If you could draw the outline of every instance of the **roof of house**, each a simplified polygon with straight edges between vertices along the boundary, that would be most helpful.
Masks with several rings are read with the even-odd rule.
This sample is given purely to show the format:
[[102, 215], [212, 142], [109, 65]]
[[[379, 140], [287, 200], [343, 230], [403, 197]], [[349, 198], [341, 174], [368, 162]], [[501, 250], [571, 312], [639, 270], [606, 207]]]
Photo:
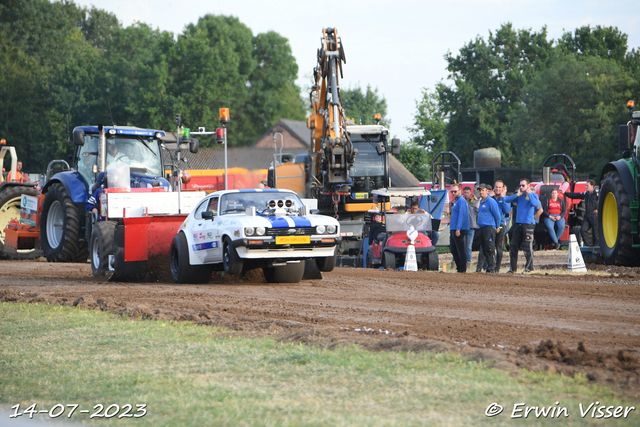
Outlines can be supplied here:
[[285, 119], [281, 119], [265, 133], [255, 141], [253, 145], [254, 145], [264, 138], [270, 136], [277, 129], [281, 127], [287, 130], [293, 137], [306, 147], [310, 147], [310, 141], [311, 135], [309, 130], [305, 121], [300, 121]]

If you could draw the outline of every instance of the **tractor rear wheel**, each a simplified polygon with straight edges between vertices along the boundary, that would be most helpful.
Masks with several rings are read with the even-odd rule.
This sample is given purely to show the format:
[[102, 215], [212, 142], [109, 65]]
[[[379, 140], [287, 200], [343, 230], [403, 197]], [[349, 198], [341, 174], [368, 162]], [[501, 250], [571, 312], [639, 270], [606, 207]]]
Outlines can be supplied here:
[[173, 238], [170, 251], [170, 266], [172, 279], [177, 283], [192, 283], [197, 284], [208, 283], [211, 278], [213, 267], [210, 265], [191, 265], [189, 259], [189, 253], [186, 238], [183, 233], [178, 233]]
[[51, 186], [45, 196], [43, 205], [40, 229], [42, 249], [47, 260], [51, 262], [86, 262], [88, 254], [87, 241], [80, 241], [80, 215], [76, 206], [64, 186], [60, 182]]
[[20, 220], [20, 212], [21, 196], [24, 195], [39, 197], [40, 193], [33, 188], [22, 186], [10, 186], [5, 184], [0, 192], [0, 259], [17, 259], [19, 260], [34, 259], [40, 256], [36, 253], [35, 248], [31, 249], [18, 249], [16, 253], [8, 253], [4, 251], [5, 239], [4, 230], [12, 219]]
[[388, 251], [384, 251], [382, 257], [382, 265], [384, 269], [391, 270], [395, 270], [396, 266], [396, 258], [394, 253]]
[[289, 263], [283, 266], [264, 268], [263, 271], [265, 278], [269, 283], [297, 283], [301, 281], [304, 273], [305, 265], [305, 261], [301, 261], [297, 263]]
[[94, 277], [104, 277], [109, 269], [109, 256], [115, 253], [114, 235], [115, 229], [115, 223], [111, 221], [102, 221], [94, 224], [91, 235], [90, 244], [90, 259], [92, 271]]
[[632, 229], [630, 203], [629, 196], [617, 171], [612, 171], [607, 173], [601, 184], [598, 209], [599, 235], [602, 255], [606, 264], [611, 265], [634, 266], [640, 264], [640, 256], [633, 250], [631, 233]]

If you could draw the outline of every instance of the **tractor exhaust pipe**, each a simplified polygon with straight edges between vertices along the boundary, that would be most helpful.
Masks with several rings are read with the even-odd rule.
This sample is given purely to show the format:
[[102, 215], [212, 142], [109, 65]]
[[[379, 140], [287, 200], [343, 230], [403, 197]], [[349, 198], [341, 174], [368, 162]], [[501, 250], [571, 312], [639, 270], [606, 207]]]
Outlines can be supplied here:
[[547, 166], [544, 166], [542, 172], [542, 179], [544, 184], [547, 185], [550, 183], [550, 176], [551, 168]]
[[105, 131], [103, 125], [98, 125], [99, 133], [98, 159], [99, 173], [106, 171], [106, 154], [107, 144]]

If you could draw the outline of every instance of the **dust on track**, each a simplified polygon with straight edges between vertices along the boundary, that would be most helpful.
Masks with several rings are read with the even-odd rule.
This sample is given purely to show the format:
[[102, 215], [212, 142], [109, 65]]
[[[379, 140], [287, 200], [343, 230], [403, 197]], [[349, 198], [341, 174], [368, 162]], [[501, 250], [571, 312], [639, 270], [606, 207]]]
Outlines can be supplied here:
[[186, 321], [229, 328], [233, 335], [271, 336], [281, 341], [303, 342], [328, 347], [355, 343], [371, 350], [430, 351], [452, 351], [467, 355], [476, 360], [492, 360], [495, 367], [515, 372], [521, 367], [574, 375], [582, 372], [590, 380], [610, 385], [624, 395], [640, 396], [640, 269], [588, 265], [592, 269], [607, 271], [608, 275], [545, 275], [544, 270], [537, 274], [518, 275], [456, 274], [437, 272], [410, 272], [341, 268], [325, 274], [323, 280], [306, 280], [296, 284], [268, 284], [258, 269], [239, 277], [215, 275], [207, 285], [176, 285], [156, 273], [157, 282], [137, 283], [110, 283], [92, 277], [90, 264], [57, 264], [39, 261], [0, 261], [0, 301], [60, 304], [113, 312], [133, 317]]

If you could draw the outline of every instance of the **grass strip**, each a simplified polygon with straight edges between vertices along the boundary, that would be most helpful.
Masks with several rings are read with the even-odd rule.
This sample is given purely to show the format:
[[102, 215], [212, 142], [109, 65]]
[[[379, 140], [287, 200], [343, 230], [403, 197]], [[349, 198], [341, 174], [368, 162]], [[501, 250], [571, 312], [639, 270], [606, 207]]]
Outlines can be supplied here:
[[[179, 426], [257, 425], [266, 426], [485, 425], [511, 425], [513, 405], [522, 402], [529, 406], [566, 407], [569, 417], [536, 419], [532, 413], [526, 420], [538, 425], [551, 424], [567, 426], [602, 425], [603, 420], [580, 416], [579, 403], [585, 408], [592, 402], [617, 406], [639, 405], [617, 399], [608, 388], [589, 384], [584, 377], [570, 378], [557, 374], [524, 372], [517, 377], [454, 354], [368, 352], [357, 346], [338, 347], [332, 350], [309, 346], [279, 343], [270, 338], [231, 337], [222, 329], [182, 322], [141, 321], [106, 313], [69, 307], [34, 304], [0, 303], [0, 404], [6, 408], [19, 403], [22, 410], [33, 403], [38, 403], [38, 409], [49, 409], [57, 404], [79, 404], [79, 409], [93, 410], [94, 405], [131, 404], [146, 404], [147, 414], [141, 418], [103, 419], [76, 412], [70, 420], [91, 424]], [[609, 425], [636, 425], [640, 424], [640, 412], [636, 409], [625, 418], [604, 421]], [[491, 418], [485, 417], [485, 410], [493, 401], [505, 407], [503, 413]], [[48, 418], [45, 413], [33, 417]], [[10, 420], [0, 420], [1, 426]]]

